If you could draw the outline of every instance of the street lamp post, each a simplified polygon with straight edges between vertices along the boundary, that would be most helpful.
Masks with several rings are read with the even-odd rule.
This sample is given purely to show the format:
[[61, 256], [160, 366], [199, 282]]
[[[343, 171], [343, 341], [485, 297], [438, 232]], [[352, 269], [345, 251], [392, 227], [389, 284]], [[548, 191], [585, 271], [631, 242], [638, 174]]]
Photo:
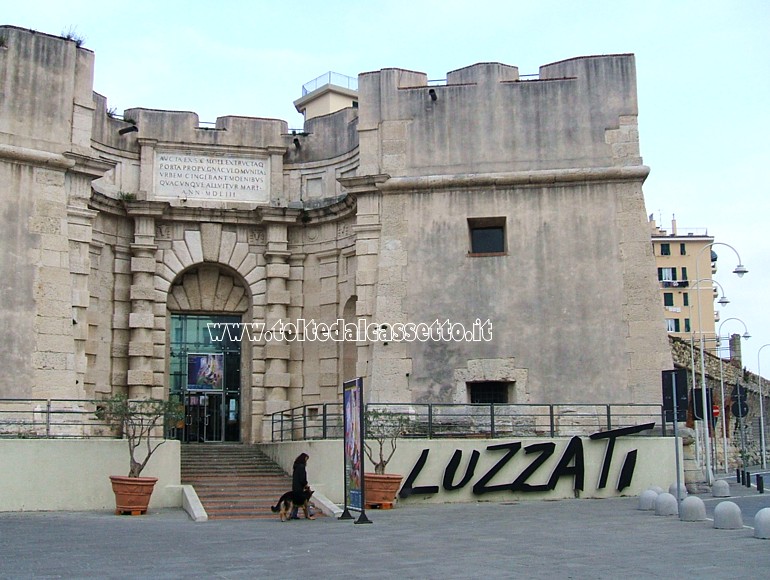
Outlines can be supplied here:
[[760, 435], [762, 462], [762, 469], [767, 470], [766, 455], [765, 431], [764, 418], [764, 411], [763, 413], [764, 402], [762, 386], [762, 379], [760, 361], [760, 354], [763, 348], [770, 345], [770, 344], [765, 344], [760, 347], [757, 354], [758, 360], [759, 391], [760, 424]]
[[[717, 245], [722, 245], [731, 249], [736, 255], [738, 259], [738, 264], [732, 272], [741, 277], [749, 271], [742, 263], [739, 253], [731, 245], [721, 242], [713, 242], [703, 247], [697, 255], [695, 263], [696, 267], [696, 278], [700, 280], [699, 269], [700, 256], [705, 250], [710, 249]], [[706, 413], [707, 405], [706, 380], [704, 354], [704, 339], [701, 332], [700, 351], [701, 374], [702, 388], [701, 392], [702, 398], [702, 406], [704, 417]], [[711, 463], [710, 450], [707, 444], [704, 450], [705, 454], [705, 464], [707, 481], [708, 485], [712, 485], [713, 481], [713, 475], [711, 467]], [[699, 330], [702, 330], [701, 307], [701, 300], [698, 296], [698, 322]], [[708, 437], [708, 431], [706, 427], [706, 437]]]
[[[723, 370], [723, 361], [721, 353], [718, 351], [720, 370], [720, 387], [722, 408], [720, 414], [722, 426], [723, 450], [723, 457], [725, 474], [728, 474], [727, 447], [727, 432], [725, 406], [725, 396]], [[722, 336], [721, 331], [722, 326], [729, 321], [733, 320], [741, 322], [744, 327], [744, 333], [742, 337], [747, 340], [751, 337], [744, 321], [735, 317], [731, 317], [721, 322], [718, 328], [717, 337], [717, 347], [719, 348]], [[729, 345], [729, 336], [728, 343]]]
[[[708, 282], [711, 290], [715, 284], [721, 293], [721, 297], [716, 302], [723, 307], [730, 303], [730, 300], [726, 297], [723, 286], [717, 281], [710, 278], [697, 278], [689, 289], [699, 291], [701, 282]], [[696, 421], [695, 426], [695, 438], [696, 444], [695, 449], [697, 462], [701, 462], [700, 455], [701, 444], [704, 449], [709, 446], [708, 429], [704, 429], [703, 441], [701, 441], [699, 425]], [[692, 389], [693, 397], [697, 389], [696, 378], [694, 353], [695, 349], [694, 340], [694, 331], [690, 338], [691, 354]], [[701, 337], [701, 344], [702, 342], [704, 333], [700, 325], [701, 323], [699, 318], [699, 333]], [[689, 306], [690, 318], [692, 320], [692, 303], [690, 302]], [[703, 359], [703, 351], [701, 348], [701, 362]], [[698, 305], [700, 305], [700, 298], [698, 295]]]

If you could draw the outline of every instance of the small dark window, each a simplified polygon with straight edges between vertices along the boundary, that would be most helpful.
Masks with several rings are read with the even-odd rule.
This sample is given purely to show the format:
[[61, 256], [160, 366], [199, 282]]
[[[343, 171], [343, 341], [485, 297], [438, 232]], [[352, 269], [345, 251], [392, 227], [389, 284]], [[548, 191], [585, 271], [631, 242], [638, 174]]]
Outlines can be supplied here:
[[684, 294], [683, 292], [683, 306], [689, 306], [689, 295], [686, 291]]
[[673, 293], [666, 292], [665, 294], [664, 292], [664, 306], [674, 307], [674, 298]]
[[467, 383], [471, 403], [482, 403], [486, 404], [493, 403], [498, 403], [503, 404], [508, 403], [508, 391], [509, 383], [497, 381], [486, 381], [480, 382]]
[[495, 217], [493, 218], [469, 218], [468, 221], [470, 240], [470, 249], [469, 254], [474, 255], [498, 255], [505, 254], [506, 250], [506, 242], [505, 221], [505, 217]]
[[671, 255], [670, 244], [668, 243], [661, 243], [661, 255], [666, 256]]
[[682, 275], [681, 280], [686, 281], [688, 280], [687, 272], [687, 268], [686, 267], [682, 267]]
[[690, 321], [690, 319], [689, 318], [685, 318], [684, 321], [684, 329], [686, 333], [687, 333], [691, 332]]
[[686, 255], [686, 244], [684, 243], [680, 243], [680, 255]]

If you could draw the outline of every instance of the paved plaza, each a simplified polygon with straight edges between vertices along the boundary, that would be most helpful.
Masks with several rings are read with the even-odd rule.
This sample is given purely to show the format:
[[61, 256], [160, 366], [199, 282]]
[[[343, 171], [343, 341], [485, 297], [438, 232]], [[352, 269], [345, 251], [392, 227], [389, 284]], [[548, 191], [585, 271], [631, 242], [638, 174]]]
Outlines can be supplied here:
[[[712, 521], [684, 522], [638, 509], [638, 498], [399, 506], [395, 509], [366, 511], [373, 524], [358, 524], [329, 517], [281, 523], [278, 518], [266, 520], [214, 520], [194, 524], [182, 510], [157, 510], [140, 517], [118, 516], [106, 512], [0, 513], [0, 578], [441, 578], [667, 578], [678, 577], [705, 578], [770, 577], [770, 542], [753, 536], [753, 514], [770, 504], [770, 496], [731, 483], [731, 500], [741, 505], [746, 527], [739, 530], [714, 530]], [[720, 499], [703, 496], [709, 519]]]

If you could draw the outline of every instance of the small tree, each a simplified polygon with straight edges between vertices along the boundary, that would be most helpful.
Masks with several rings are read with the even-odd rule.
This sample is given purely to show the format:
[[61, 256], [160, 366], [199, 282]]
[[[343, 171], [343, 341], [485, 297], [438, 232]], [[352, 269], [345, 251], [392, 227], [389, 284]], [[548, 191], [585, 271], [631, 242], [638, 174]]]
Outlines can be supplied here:
[[[145, 399], [129, 400], [126, 395], [119, 394], [97, 403], [96, 417], [114, 429], [123, 437], [127, 439], [130, 457], [130, 466], [128, 477], [139, 477], [151, 457], [158, 447], [165, 442], [164, 433], [159, 437], [151, 438], [158, 429], [163, 429], [168, 425], [173, 425], [184, 417], [184, 409], [180, 402], [154, 399]], [[142, 461], [137, 460], [136, 455], [138, 447], [146, 447], [146, 454]]]
[[[364, 446], [366, 455], [373, 464], [375, 474], [381, 475], [385, 473], [386, 466], [393, 456], [397, 447], [397, 439], [410, 431], [414, 422], [408, 415], [376, 409], [367, 409], [365, 416], [365, 422], [366, 426]], [[378, 451], [376, 460], [372, 446], [365, 440], [374, 440], [377, 444]]]

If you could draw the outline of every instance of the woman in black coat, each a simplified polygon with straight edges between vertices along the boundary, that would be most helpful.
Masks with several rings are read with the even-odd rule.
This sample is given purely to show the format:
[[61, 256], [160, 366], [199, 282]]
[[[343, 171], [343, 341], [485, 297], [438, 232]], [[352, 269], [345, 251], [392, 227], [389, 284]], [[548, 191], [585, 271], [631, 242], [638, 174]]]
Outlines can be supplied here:
[[301, 453], [295, 460], [293, 465], [292, 484], [292, 491], [296, 499], [290, 517], [293, 519], [298, 519], [298, 504], [303, 503], [304, 497], [305, 489], [308, 484], [306, 468], [307, 462], [309, 455], [305, 453]]

